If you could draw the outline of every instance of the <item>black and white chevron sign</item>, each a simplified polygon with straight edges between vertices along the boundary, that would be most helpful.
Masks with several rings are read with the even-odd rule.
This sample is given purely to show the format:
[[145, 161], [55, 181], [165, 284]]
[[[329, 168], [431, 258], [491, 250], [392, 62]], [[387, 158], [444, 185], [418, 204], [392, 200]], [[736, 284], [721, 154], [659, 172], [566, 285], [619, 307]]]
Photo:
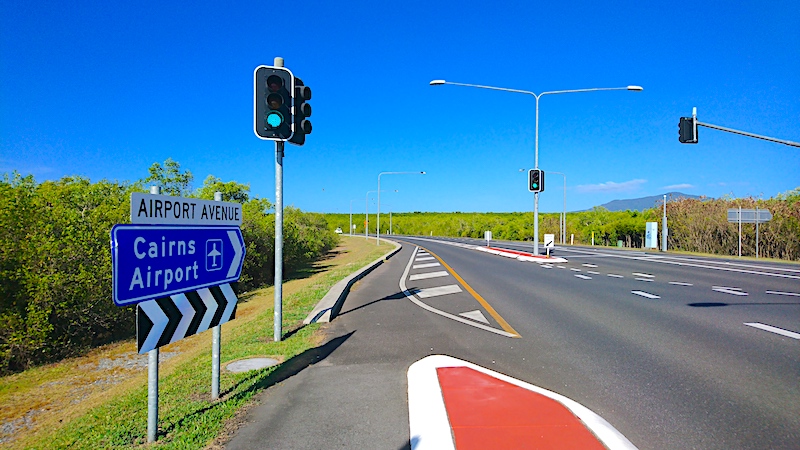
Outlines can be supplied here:
[[137, 312], [137, 337], [138, 353], [145, 353], [149, 351], [217, 326], [235, 318], [235, 311], [238, 300], [229, 283], [138, 303]]

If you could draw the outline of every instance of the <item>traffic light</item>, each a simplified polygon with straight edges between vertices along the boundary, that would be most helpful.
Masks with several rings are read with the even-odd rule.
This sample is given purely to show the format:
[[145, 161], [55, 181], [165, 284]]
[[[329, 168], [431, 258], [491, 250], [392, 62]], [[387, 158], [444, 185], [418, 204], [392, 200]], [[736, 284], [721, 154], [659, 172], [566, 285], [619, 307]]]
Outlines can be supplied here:
[[529, 169], [529, 191], [534, 192], [544, 192], [544, 171], [537, 169]]
[[254, 132], [260, 139], [285, 141], [291, 138], [294, 130], [293, 103], [292, 94], [294, 90], [295, 79], [291, 71], [282, 67], [260, 66], [255, 69], [254, 76]]
[[679, 123], [679, 143], [698, 143], [698, 136], [696, 120], [694, 117], [681, 117]]
[[294, 105], [294, 134], [288, 142], [298, 145], [303, 145], [305, 141], [305, 135], [311, 133], [312, 129], [312, 125], [310, 121], [306, 120], [312, 113], [311, 105], [307, 101], [311, 99], [311, 89], [303, 83], [300, 78], [295, 78]]

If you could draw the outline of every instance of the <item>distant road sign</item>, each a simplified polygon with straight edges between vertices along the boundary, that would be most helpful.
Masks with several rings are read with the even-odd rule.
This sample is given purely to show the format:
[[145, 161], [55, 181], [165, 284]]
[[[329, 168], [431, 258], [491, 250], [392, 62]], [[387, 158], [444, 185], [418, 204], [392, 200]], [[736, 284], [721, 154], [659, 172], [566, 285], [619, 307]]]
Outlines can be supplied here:
[[224, 202], [142, 193], [132, 193], [130, 211], [132, 224], [159, 224], [182, 225], [242, 225], [242, 205], [234, 202]]
[[[728, 209], [727, 214], [728, 222], [733, 222], [737, 223], [741, 221], [741, 223], [764, 223], [770, 221], [772, 218], [772, 214], [767, 209]], [[741, 219], [739, 215], [739, 214], [741, 214]]]
[[119, 306], [123, 306], [235, 281], [239, 279], [245, 254], [245, 247], [240, 228], [232, 226], [194, 226], [136, 225], [118, 224], [111, 229], [113, 301]]
[[544, 234], [544, 247], [547, 248], [553, 249], [554, 247], [554, 234]]

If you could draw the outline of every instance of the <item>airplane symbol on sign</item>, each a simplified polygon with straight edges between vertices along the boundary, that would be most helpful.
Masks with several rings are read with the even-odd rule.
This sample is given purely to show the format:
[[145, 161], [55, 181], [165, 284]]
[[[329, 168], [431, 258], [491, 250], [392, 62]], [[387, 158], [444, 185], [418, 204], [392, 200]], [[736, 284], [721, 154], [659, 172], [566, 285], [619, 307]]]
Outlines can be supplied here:
[[221, 239], [211, 239], [206, 241], [206, 271], [214, 271], [219, 270], [223, 267], [220, 260], [218, 264], [218, 257], [221, 261], [222, 255], [222, 251], [221, 253], [223, 243]]

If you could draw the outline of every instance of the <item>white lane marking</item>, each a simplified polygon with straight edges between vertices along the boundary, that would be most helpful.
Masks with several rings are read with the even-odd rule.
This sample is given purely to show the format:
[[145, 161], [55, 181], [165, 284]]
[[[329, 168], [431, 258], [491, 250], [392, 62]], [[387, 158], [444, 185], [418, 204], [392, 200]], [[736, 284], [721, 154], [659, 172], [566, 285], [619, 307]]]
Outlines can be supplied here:
[[588, 270], [587, 273], [597, 275], [601, 274], [600, 273], [595, 271]]
[[430, 263], [418, 264], [413, 266], [412, 269], [421, 269], [435, 267], [439, 267], [441, 263], [435, 262], [437, 263]]
[[654, 278], [654, 275], [643, 273], [634, 272], [632, 275], [640, 277], [653, 278]]
[[581, 266], [592, 268], [597, 268], [598, 266], [594, 264], [586, 263], [585, 263]]
[[584, 279], [586, 280], [590, 280], [593, 278], [588, 276], [580, 274], [575, 274], [574, 276], [578, 278]]
[[740, 296], [747, 296], [748, 294], [749, 293], [743, 292], [737, 288], [735, 288], [739, 290], [734, 290], [730, 288], [715, 287], [711, 290], [718, 292], [723, 293]]
[[616, 274], [608, 274], [607, 276], [615, 278], [624, 278], [624, 276]]
[[410, 275], [409, 280], [412, 281], [427, 279], [439, 277], [449, 276], [449, 273], [446, 271], [437, 271], [435, 272], [431, 272], [418, 274]]
[[634, 290], [630, 293], [637, 295], [652, 299], [658, 299], [661, 297], [660, 296], [646, 292], [642, 291]]
[[743, 323], [745, 325], [757, 328], [784, 336], [799, 340], [800, 340], [800, 333], [793, 332], [788, 330], [760, 323]]
[[737, 291], [742, 291], [742, 289], [738, 287], [719, 286], [712, 286], [712, 289], [721, 289]]
[[541, 267], [548, 269], [552, 269], [553, 267], [553, 265], [551, 264], [540, 264], [540, 268]]
[[691, 283], [682, 282], [674, 281], [670, 281], [669, 284], [683, 286], [693, 286], [693, 284]]
[[565, 269], [566, 267], [561, 265], [557, 265], [556, 267], [561, 269]]
[[435, 260], [435, 258], [431, 256], [427, 256], [421, 257], [418, 256], [415, 260], [416, 261], [422, 261]]
[[570, 270], [577, 272], [581, 272], [581, 269], [575, 268], [570, 268]]
[[767, 290], [766, 293], [769, 294], [781, 295], [792, 296], [796, 296], [800, 297], [800, 293], [789, 292], [775, 291]]
[[652, 282], [654, 280], [647, 278], [635, 278], [635, 280], [648, 282]]
[[456, 321], [465, 324], [497, 334], [511, 338], [516, 338], [520, 336], [514, 334], [498, 329], [457, 316], [435, 308], [421, 301], [407, 289], [406, 281], [412, 266], [414, 258], [419, 248], [415, 248], [409, 261], [399, 282], [399, 287], [408, 299], [418, 306], [430, 312]]
[[473, 310], [475, 311], [471, 311], [458, 314], [464, 317], [478, 321], [487, 324], [489, 324], [489, 322], [484, 315], [480, 310]]
[[427, 298], [444, 295], [458, 293], [462, 292], [461, 288], [457, 285], [447, 285], [445, 286], [436, 287], [428, 288], [421, 288], [414, 291], [416, 295], [422, 298]]

